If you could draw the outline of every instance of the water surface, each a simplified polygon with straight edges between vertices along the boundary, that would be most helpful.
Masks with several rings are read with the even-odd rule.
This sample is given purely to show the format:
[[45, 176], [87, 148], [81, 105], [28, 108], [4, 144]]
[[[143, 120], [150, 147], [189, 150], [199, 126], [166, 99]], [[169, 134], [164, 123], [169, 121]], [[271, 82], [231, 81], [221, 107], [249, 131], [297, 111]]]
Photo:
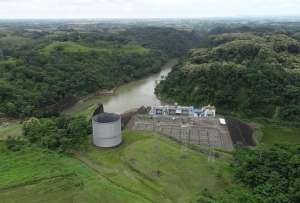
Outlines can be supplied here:
[[149, 106], [160, 105], [162, 102], [158, 99], [154, 93], [154, 90], [157, 82], [163, 77], [167, 76], [168, 74], [177, 63], [177, 59], [173, 59], [163, 66], [161, 72], [158, 73], [140, 80], [135, 81], [121, 86], [116, 89], [113, 95], [108, 95], [90, 96], [85, 99], [83, 99], [73, 106], [65, 110], [64, 113], [69, 114], [87, 114], [92, 112], [98, 103], [102, 103], [106, 112], [123, 113], [129, 110], [143, 106]]

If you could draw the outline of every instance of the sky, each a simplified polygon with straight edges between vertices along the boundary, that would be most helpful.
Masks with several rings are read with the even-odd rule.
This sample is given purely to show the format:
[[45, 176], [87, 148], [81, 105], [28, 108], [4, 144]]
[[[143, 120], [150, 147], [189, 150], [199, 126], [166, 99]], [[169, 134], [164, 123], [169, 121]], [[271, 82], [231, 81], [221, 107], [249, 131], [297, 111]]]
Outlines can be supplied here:
[[68, 18], [150, 18], [196, 18], [219, 17], [236, 17], [251, 16], [255, 17], [294, 16], [300, 16], [300, 0], [0, 0], [0, 19], [28, 18], [49, 18], [53, 19]]

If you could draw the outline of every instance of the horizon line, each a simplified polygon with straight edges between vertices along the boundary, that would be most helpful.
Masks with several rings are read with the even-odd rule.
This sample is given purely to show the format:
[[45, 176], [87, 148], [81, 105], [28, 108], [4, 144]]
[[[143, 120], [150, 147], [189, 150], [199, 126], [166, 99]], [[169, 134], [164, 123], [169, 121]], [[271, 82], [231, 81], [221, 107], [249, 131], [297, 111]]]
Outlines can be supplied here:
[[249, 15], [245, 15], [243, 16], [213, 16], [193, 17], [130, 17], [126, 18], [122, 17], [60, 17], [32, 17], [2, 18], [0, 16], [0, 20], [186, 20], [192, 20], [211, 19], [252, 19], [280, 19], [285, 18], [283, 19], [290, 18], [299, 18], [300, 20], [300, 15], [287, 15], [275, 16]]

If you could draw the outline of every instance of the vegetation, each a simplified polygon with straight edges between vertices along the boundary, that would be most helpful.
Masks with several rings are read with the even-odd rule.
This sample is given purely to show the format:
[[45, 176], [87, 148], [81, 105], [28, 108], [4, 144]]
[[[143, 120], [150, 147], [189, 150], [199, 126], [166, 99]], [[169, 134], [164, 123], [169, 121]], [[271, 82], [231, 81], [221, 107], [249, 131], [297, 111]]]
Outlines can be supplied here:
[[105, 202], [109, 203], [120, 202], [189, 202], [193, 200], [199, 191], [205, 188], [211, 192], [220, 192], [230, 185], [231, 171], [225, 155], [210, 162], [205, 154], [181, 147], [180, 145], [166, 138], [150, 133], [123, 132], [124, 141], [120, 147], [113, 149], [100, 150], [90, 146], [86, 152], [76, 153], [74, 158], [29, 145], [24, 146], [20, 151], [14, 152], [8, 150], [0, 142], [0, 197], [2, 202], [65, 202]]
[[25, 147], [20, 151], [17, 152], [7, 151], [3, 146], [1, 142], [0, 164], [0, 170], [1, 174], [0, 181], [0, 196], [2, 202], [21, 202], [28, 203], [49, 202], [57, 203], [80, 202], [106, 202], [110, 203], [119, 202], [148, 202], [142, 198], [112, 183], [107, 179], [103, 177], [74, 158], [64, 156], [35, 147]]
[[[235, 151], [233, 157], [234, 184], [223, 192], [214, 194], [204, 189], [200, 193], [195, 202], [208, 203], [268, 203], [275, 202], [282, 203], [286, 202], [292, 203], [300, 201], [299, 180], [300, 180], [299, 167], [299, 144], [300, 98], [300, 42], [286, 35], [245, 33], [225, 33], [212, 36], [212, 47], [195, 49], [191, 51], [186, 59], [182, 61], [155, 90], [161, 96], [185, 104], [200, 106], [210, 103], [216, 105], [220, 112], [246, 118], [252, 122], [261, 117], [257, 123], [257, 132], [261, 142], [269, 145], [262, 145], [250, 149], [244, 148]], [[273, 145], [277, 143], [288, 143], [291, 145]]]
[[284, 125], [278, 126], [280, 125], [266, 125], [264, 126], [263, 126], [261, 130], [262, 130], [263, 136], [260, 142], [264, 144], [284, 144], [282, 143], [289, 144], [300, 144], [300, 130], [299, 128], [283, 126]]
[[72, 118], [62, 117], [56, 117], [58, 118], [48, 119], [47, 118], [41, 119], [34, 119], [34, 118], [30, 120], [25, 122], [23, 126], [24, 136], [30, 143], [33, 143], [45, 148], [52, 150], [66, 151], [72, 149], [79, 149], [82, 144], [86, 141], [88, 133], [90, 126], [85, 117], [76, 117]]
[[237, 182], [240, 183], [240, 186], [236, 186], [229, 189], [224, 193], [218, 196], [204, 194], [204, 197], [199, 197], [199, 202], [220, 202], [225, 203], [230, 202], [235, 203], [243, 202], [252, 203], [270, 203], [276, 202], [280, 203], [287, 202], [295, 203], [300, 201], [300, 167], [299, 161], [300, 155], [300, 145], [276, 145], [274, 146], [261, 146], [254, 149], [240, 149], [235, 152], [234, 157], [234, 163], [233, 167], [235, 168], [234, 174]]
[[10, 44], [3, 46], [2, 50], [3, 54], [0, 64], [0, 112], [8, 116], [19, 117], [35, 116], [40, 117], [44, 116], [57, 115], [64, 106], [74, 103], [77, 97], [85, 95], [96, 91], [99, 89], [109, 89], [131, 80], [139, 78], [145, 75], [159, 71], [163, 60], [159, 52], [141, 47], [140, 45], [129, 42], [122, 43], [112, 39], [108, 42], [110, 45], [99, 47], [94, 47], [90, 46], [87, 39], [89, 35], [83, 35], [81, 40], [56, 37], [50, 42], [47, 41], [47, 34], [32, 42], [24, 42], [16, 47]]
[[260, 116], [278, 119], [294, 121], [300, 121], [300, 51], [300, 43], [294, 39], [284, 35], [275, 35], [257, 36], [253, 34], [237, 33], [233, 34], [216, 35], [214, 43], [219, 44], [211, 48], [206, 48], [196, 49], [191, 51], [188, 58], [168, 76], [166, 80], [161, 82], [155, 91], [162, 96], [173, 99], [180, 103], [189, 104], [193, 104], [197, 106], [210, 103], [215, 105], [223, 111], [236, 113], [247, 116]]
[[16, 121], [9, 121], [9, 122], [1, 124], [0, 129], [0, 140], [4, 140], [8, 138], [8, 137], [12, 137], [14, 138], [22, 136], [22, 124]]
[[0, 113], [10, 117], [22, 118], [31, 116], [42, 117], [57, 116], [65, 106], [74, 104], [78, 98], [102, 89], [110, 89], [125, 83], [159, 71], [162, 63], [166, 60], [166, 56], [177, 56], [186, 52], [189, 48], [197, 46], [199, 36], [193, 32], [181, 31], [171, 28], [154, 28], [151, 34], [152, 28], [128, 28], [122, 31], [113, 33], [108, 30], [99, 29], [95, 30], [66, 29], [57, 27], [50, 31], [44, 28], [36, 30], [29, 30], [19, 27], [12, 29], [5, 29], [0, 32]]
[[[101, 24], [89, 25], [68, 25], [61, 23], [38, 24], [29, 29], [27, 24], [18, 24], [15, 28], [13, 21], [5, 25], [0, 32], [0, 117], [37, 117], [24, 122], [23, 127], [24, 136], [20, 137], [22, 133], [20, 121], [5, 119], [12, 124], [0, 123], [0, 183], [0, 199], [4, 202], [105, 202], [109, 203], [122, 202], [173, 202], [218, 203], [293, 203], [300, 202], [300, 161], [299, 133], [300, 109], [300, 23], [246, 25], [237, 22], [229, 26], [222, 22], [222, 26], [215, 21], [199, 24], [187, 21], [176, 24], [177, 29], [169, 28], [162, 23], [160, 26], [112, 25]], [[216, 105], [220, 113], [232, 114], [256, 122], [256, 130], [260, 145], [252, 148], [239, 148], [233, 153], [218, 152], [219, 156], [213, 157], [188, 148], [161, 136], [150, 133], [123, 132], [123, 145], [113, 149], [97, 149], [87, 144], [90, 125], [85, 117], [57, 117], [66, 106], [71, 105], [81, 97], [102, 89], [109, 89], [158, 71], [167, 57], [183, 56], [190, 48], [201, 47], [190, 51], [188, 55], [157, 88], [156, 92], [161, 96], [181, 103], [199, 106], [210, 103]], [[83, 115], [90, 114], [91, 108], [79, 111]], [[203, 27], [207, 30], [189, 29], [190, 24], [198, 29]], [[288, 143], [293, 145], [273, 145], [279, 143]]]
[[203, 34], [201, 35], [194, 31], [189, 31], [189, 32], [181, 30], [175, 30], [172, 28], [168, 28], [162, 29], [159, 27], [138, 27], [136, 28], [130, 29], [124, 32], [124, 33], [129, 39], [133, 39], [146, 46], [154, 49], [161, 50], [165, 54], [171, 57], [180, 57], [186, 53], [190, 49], [202, 45], [206, 45], [209, 41], [206, 35]]

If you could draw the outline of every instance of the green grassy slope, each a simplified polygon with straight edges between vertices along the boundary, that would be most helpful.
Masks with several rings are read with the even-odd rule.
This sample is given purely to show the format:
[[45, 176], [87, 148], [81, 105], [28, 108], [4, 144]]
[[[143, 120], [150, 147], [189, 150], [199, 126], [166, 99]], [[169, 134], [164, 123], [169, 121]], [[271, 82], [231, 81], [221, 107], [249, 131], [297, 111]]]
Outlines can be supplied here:
[[12, 122], [9, 122], [5, 125], [1, 125], [0, 128], [0, 140], [3, 140], [7, 138], [8, 137], [18, 137], [22, 136], [22, 124], [18, 123], [20, 122], [14, 121], [10, 121]]
[[124, 142], [119, 148], [102, 150], [90, 147], [87, 152], [74, 155], [74, 158], [63, 156], [36, 148], [29, 148], [19, 152], [6, 152], [2, 142], [0, 148], [0, 198], [2, 202], [103, 202], [108, 203], [125, 202], [190, 202], [202, 188], [207, 188], [213, 192], [222, 190], [230, 184], [230, 170], [228, 165], [223, 159], [217, 159], [209, 162], [207, 156], [192, 150], [183, 148], [178, 144], [166, 138], [147, 133], [124, 132]]
[[266, 144], [280, 144], [284, 143], [291, 144], [300, 144], [300, 129], [298, 128], [289, 127], [281, 126], [275, 126], [269, 125], [271, 126], [265, 126], [262, 128], [263, 136], [261, 142], [261, 143]]
[[207, 188], [212, 191], [218, 191], [223, 189], [230, 184], [230, 171], [227, 163], [223, 160], [217, 160], [214, 162], [209, 162], [206, 155], [187, 149], [176, 143], [166, 138], [148, 133], [124, 132], [124, 142], [120, 147], [113, 149], [107, 149], [103, 150], [90, 147], [87, 153], [81, 156], [84, 162], [87, 162], [104, 176], [108, 178], [116, 184], [121, 186], [154, 202], [190, 202], [196, 194], [202, 189]]
[[62, 49], [66, 52], [73, 53], [85, 53], [93, 51], [96, 52], [100, 53], [104, 53], [105, 52], [110, 53], [115, 50], [128, 53], [144, 54], [148, 54], [150, 50], [141, 46], [137, 44], [131, 43], [118, 47], [106, 45], [104, 46], [95, 47], [91, 47], [79, 44], [79, 43], [69, 41], [65, 42], [60, 42], [56, 41], [48, 45], [41, 50], [41, 51], [44, 55], [48, 56], [56, 49]]
[[42, 53], [46, 55], [50, 55], [53, 50], [56, 49], [62, 49], [67, 52], [77, 52], [84, 53], [92, 51], [96, 51], [98, 52], [102, 51], [106, 51], [106, 49], [95, 48], [91, 48], [86, 46], [81, 45], [75, 42], [70, 42], [70, 41], [68, 42], [54, 42], [48, 45], [42, 49]]
[[0, 158], [0, 170], [1, 174], [0, 181], [0, 196], [1, 202], [20, 202], [24, 203], [41, 202], [53, 202], [57, 203], [76, 202], [148, 202], [139, 196], [113, 184], [105, 178], [104, 178], [75, 159], [68, 157], [61, 156], [34, 148], [15, 153], [9, 152], [1, 153]]

